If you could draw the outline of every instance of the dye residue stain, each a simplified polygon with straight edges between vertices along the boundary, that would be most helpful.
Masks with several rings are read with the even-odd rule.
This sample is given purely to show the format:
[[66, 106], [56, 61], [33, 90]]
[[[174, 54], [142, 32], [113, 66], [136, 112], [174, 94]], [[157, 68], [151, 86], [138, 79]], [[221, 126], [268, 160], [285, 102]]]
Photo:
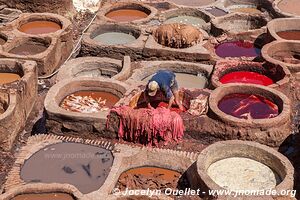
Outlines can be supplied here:
[[118, 22], [128, 22], [136, 20], [144, 19], [144, 18], [148, 17], [148, 14], [142, 11], [134, 9], [118, 9], [120, 10], [115, 10], [110, 12], [106, 14], [106, 18], [107, 17]]
[[167, 188], [171, 188], [175, 189], [180, 183], [181, 174], [177, 172], [172, 170], [155, 167], [142, 167], [138, 168], [134, 168], [122, 173], [120, 177], [116, 186], [118, 188], [122, 191], [126, 189], [126, 188], [131, 189], [154, 189], [163, 190]]
[[253, 43], [246, 41], [234, 41], [232, 42], [225, 42], [220, 44], [215, 47], [215, 51], [218, 56], [223, 58], [230, 57], [256, 57], [261, 55], [261, 51], [260, 49], [255, 47]]
[[214, 16], [218, 17], [223, 16], [228, 14], [229, 13], [219, 8], [213, 7], [210, 8], [208, 8], [204, 11], [206, 11], [213, 15]]
[[288, 40], [300, 40], [300, 30], [296, 30], [292, 31], [283, 31], [277, 32], [277, 35], [282, 38]]
[[102, 186], [110, 171], [113, 161], [113, 154], [108, 150], [95, 146], [76, 143], [59, 143], [57, 144], [50, 145], [40, 150], [27, 159], [21, 170], [21, 179], [28, 183], [65, 183], [73, 185], [81, 192], [85, 194], [98, 190]]
[[298, 0], [281, 0], [278, 4], [279, 9], [280, 9], [284, 12], [296, 15], [300, 15], [300, 1]]
[[60, 106], [66, 110], [74, 112], [87, 113], [95, 113], [103, 111], [106, 111], [113, 107], [119, 100], [119, 97], [110, 93], [106, 92], [98, 91], [80, 91], [72, 94], [66, 97], [62, 102]]
[[2, 84], [6, 84], [11, 83], [17, 81], [21, 79], [20, 75], [13, 73], [0, 73], [0, 85]]
[[168, 19], [163, 23], [167, 24], [178, 23], [190, 25], [200, 28], [202, 28], [206, 23], [203, 18], [191, 16], [178, 16], [176, 17], [175, 17]]
[[31, 21], [33, 22], [29, 22], [23, 25], [19, 28], [19, 31], [29, 34], [37, 35], [38, 34], [45, 34], [55, 32], [61, 29], [62, 27], [58, 24], [54, 22], [48, 21]]
[[278, 108], [278, 106], [268, 99], [264, 97], [258, 95], [242, 94], [231, 94], [222, 98], [218, 104], [219, 109], [225, 113], [232, 116], [242, 119], [263, 119], [272, 118], [276, 117], [279, 113]]
[[220, 82], [224, 84], [229, 83], [248, 83], [262, 85], [267, 86], [273, 84], [273, 80], [266, 76], [259, 73], [247, 71], [236, 71], [238, 72], [233, 72], [226, 74], [220, 78]]
[[134, 36], [126, 33], [116, 32], [109, 32], [98, 35], [93, 39], [107, 45], [117, 45], [128, 44], [133, 42], [137, 39]]
[[273, 58], [282, 62], [292, 64], [300, 64], [300, 52], [283, 51], [277, 51], [279, 52], [275, 52], [272, 56], [272, 58]]
[[44, 44], [38, 43], [25, 43], [20, 45], [16, 47], [15, 47], [9, 51], [9, 53], [14, 54], [26, 56], [31, 55], [35, 55], [44, 52], [47, 48]]
[[241, 190], [261, 190], [274, 189], [278, 182], [280, 182], [280, 178], [272, 169], [265, 165], [252, 159], [239, 157], [231, 157], [233, 158], [228, 158], [220, 160], [214, 163], [208, 168], [207, 172], [214, 182], [225, 189], [234, 191]]
[[41, 194], [36, 193], [32, 194], [27, 194], [17, 195], [17, 196], [12, 198], [11, 200], [74, 200], [74, 199], [71, 195], [63, 193], [47, 193]]

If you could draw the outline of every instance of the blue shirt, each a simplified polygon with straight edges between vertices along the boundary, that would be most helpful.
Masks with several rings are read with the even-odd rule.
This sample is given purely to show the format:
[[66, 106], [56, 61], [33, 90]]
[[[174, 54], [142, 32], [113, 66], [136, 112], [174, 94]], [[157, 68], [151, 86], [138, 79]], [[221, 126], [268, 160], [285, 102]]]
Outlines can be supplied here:
[[160, 88], [160, 89], [169, 100], [173, 95], [171, 87], [174, 85], [176, 76], [173, 72], [166, 70], [160, 70], [149, 80], [148, 84], [152, 81], [156, 81], [158, 84]]

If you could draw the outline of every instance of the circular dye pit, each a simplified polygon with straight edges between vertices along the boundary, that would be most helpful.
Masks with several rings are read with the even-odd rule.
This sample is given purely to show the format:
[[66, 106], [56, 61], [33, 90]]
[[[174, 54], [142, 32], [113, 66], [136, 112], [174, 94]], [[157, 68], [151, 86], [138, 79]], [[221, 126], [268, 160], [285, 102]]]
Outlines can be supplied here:
[[47, 193], [41, 194], [33, 193], [31, 194], [26, 194], [18, 195], [14, 197], [11, 199], [9, 200], [76, 200], [71, 195], [63, 193]]
[[281, 181], [279, 177], [272, 169], [265, 165], [259, 162], [252, 159], [240, 157], [231, 157], [233, 158], [228, 158], [220, 160], [210, 165], [207, 171], [208, 174], [213, 181], [220, 186], [226, 189], [234, 191], [241, 190], [261, 190], [274, 189], [277, 183]]
[[169, 0], [172, 2], [179, 5], [190, 6], [197, 6], [197, 7], [201, 6], [205, 6], [216, 2], [218, 0]]
[[223, 58], [230, 57], [256, 57], [261, 55], [261, 49], [257, 48], [252, 42], [244, 41], [240, 40], [242, 41], [238, 41], [226, 42], [220, 44], [215, 47], [215, 52], [218, 56]]
[[68, 111], [84, 113], [95, 113], [103, 111], [107, 111], [111, 108], [119, 101], [119, 97], [113, 94], [108, 92], [96, 91], [79, 91], [67, 96], [61, 103], [59, 106]]
[[52, 33], [62, 29], [61, 25], [58, 24], [54, 22], [50, 21], [36, 20], [38, 21], [27, 22], [29, 23], [24, 24], [19, 27], [19, 31], [29, 34], [35, 35], [39, 34], [43, 34]]
[[246, 83], [262, 85], [266, 86], [270, 85], [274, 83], [272, 79], [262, 74], [256, 72], [244, 71], [238, 71], [234, 72], [228, 73], [221, 77], [219, 81], [223, 84], [232, 83]]
[[227, 95], [221, 99], [218, 103], [218, 108], [223, 112], [229, 115], [242, 119], [265, 119], [277, 117], [279, 113], [278, 106], [272, 102], [272, 101], [264, 97], [258, 95], [244, 94], [240, 94], [234, 93], [236, 94], [231, 94]]
[[126, 171], [121, 174], [117, 183], [116, 188], [118, 188], [122, 191], [128, 189], [152, 189], [165, 190], [166, 188], [170, 188], [175, 189], [179, 186], [183, 186], [187, 184], [189, 182], [183, 178], [181, 178], [181, 174], [178, 172], [172, 170], [155, 167], [139, 167], [141, 168], [136, 168]]
[[216, 17], [220, 17], [228, 14], [229, 13], [219, 8], [215, 7], [210, 7], [212, 8], [208, 8], [204, 10], [208, 12], [211, 14]]
[[117, 32], [107, 32], [96, 36], [95, 38], [92, 38], [96, 41], [100, 42], [104, 44], [111, 45], [117, 45], [128, 44], [133, 42], [137, 39], [132, 35], [127, 33]]
[[129, 22], [137, 20], [140, 20], [148, 17], [150, 13], [145, 13], [147, 12], [136, 9], [118, 9], [109, 12], [105, 15], [106, 17], [118, 22]]
[[0, 73], [0, 85], [2, 84], [6, 84], [11, 83], [17, 81], [19, 81], [21, 78], [19, 74], [11, 73]]
[[59, 143], [57, 144], [50, 145], [40, 150], [34, 154], [27, 160], [25, 162], [21, 169], [21, 177], [25, 182], [30, 183], [34, 182], [37, 183], [65, 183], [73, 185], [81, 192], [85, 194], [98, 190], [102, 186], [110, 171], [113, 161], [113, 154], [108, 150], [95, 146], [76, 143]]
[[300, 64], [300, 53], [296, 52], [288, 51], [277, 51], [279, 52], [275, 52], [271, 57], [277, 60], [285, 63], [294, 64]]
[[178, 23], [190, 25], [200, 28], [201, 28], [206, 25], [206, 21], [203, 19], [199, 17], [189, 16], [176, 16], [178, 17], [173, 17], [168, 19], [163, 23], [167, 24]]
[[277, 35], [283, 39], [290, 40], [300, 40], [300, 30], [296, 30], [292, 31], [281, 31], [276, 33]]
[[278, 3], [278, 7], [281, 11], [295, 15], [300, 15], [300, 1], [298, 0], [282, 0]]
[[34, 55], [44, 52], [48, 48], [45, 44], [37, 42], [27, 42], [15, 47], [9, 51], [9, 53], [14, 54], [21, 55], [25, 56]]

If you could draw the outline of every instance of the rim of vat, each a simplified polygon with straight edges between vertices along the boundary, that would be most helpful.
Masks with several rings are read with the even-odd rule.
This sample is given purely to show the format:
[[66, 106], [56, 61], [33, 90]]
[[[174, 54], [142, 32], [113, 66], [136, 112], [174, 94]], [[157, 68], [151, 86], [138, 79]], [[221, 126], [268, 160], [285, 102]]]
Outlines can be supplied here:
[[[267, 25], [268, 32], [274, 39], [279, 40], [286, 40], [288, 39], [281, 38], [277, 33], [277, 32], [284, 31], [292, 31], [299, 30], [300, 32], [300, 18], [299, 18], [293, 17], [295, 18], [279, 18], [271, 20]], [[292, 40], [287, 40], [290, 41]]]
[[[108, 5], [102, 8], [102, 9], [100, 12], [100, 17], [104, 18], [106, 21], [111, 22], [122, 24], [133, 23], [144, 23], [149, 21], [155, 17], [157, 15], [158, 11], [157, 9], [152, 6], [136, 1], [120, 1], [116, 3]], [[147, 14], [148, 16], [144, 18], [136, 20], [125, 22], [119, 22], [108, 17], [105, 15], [113, 11], [120, 10], [123, 9], [135, 9], [143, 12]]]
[[283, 10], [279, 8], [279, 3], [284, 0], [275, 0], [272, 5], [275, 11], [276, 12], [281, 15], [285, 16], [286, 17], [299, 17], [300, 15], [295, 14], [284, 11]]
[[[9, 42], [5, 43], [0, 51], [0, 54], [2, 54], [7, 57], [17, 58], [24, 59], [28, 59], [33, 58], [38, 59], [42, 59], [46, 58], [56, 45], [57, 43], [57, 39], [50, 37], [42, 37], [44, 38], [38, 37], [23, 37], [21, 38], [16, 38], [13, 40]], [[44, 51], [37, 54], [29, 55], [21, 55], [15, 54], [8, 52], [10, 51], [14, 48], [26, 43], [30, 42], [28, 43], [32, 43], [36, 42], [45, 45], [46, 49]]]
[[60, 105], [64, 98], [73, 93], [79, 91], [89, 90], [90, 91], [102, 91], [111, 93], [119, 97], [121, 99], [115, 104], [117, 105], [120, 101], [127, 90], [128, 85], [122, 82], [115, 80], [104, 78], [100, 78], [79, 77], [73, 78], [63, 80], [59, 82], [52, 86], [48, 92], [46, 97], [44, 103], [45, 108], [49, 115], [60, 118], [61, 117], [72, 119], [80, 120], [85, 121], [97, 121], [100, 119], [106, 118], [110, 110], [101, 112], [93, 113], [81, 113], [68, 111], [60, 107]]
[[[248, 141], [232, 140], [227, 141], [223, 141], [217, 142], [209, 146], [202, 151], [198, 157], [197, 162], [197, 171], [200, 178], [207, 186], [210, 189], [221, 190], [225, 189], [215, 183], [207, 173], [207, 169], [215, 162], [224, 159], [234, 157], [243, 157], [253, 159], [257, 161], [266, 165], [271, 168], [281, 177], [282, 181], [277, 185], [276, 184], [275, 190], [280, 191], [294, 188], [293, 187], [294, 181], [294, 169], [292, 165], [288, 159], [283, 155], [275, 150], [265, 145], [260, 144], [256, 142]], [[258, 155], [257, 151], [264, 155], [262, 156]], [[272, 162], [276, 162], [275, 165], [271, 166]], [[221, 153], [219, 151], [226, 152], [225, 155]], [[251, 149], [252, 151], [248, 150]]]
[[281, 40], [279, 41], [274, 41], [263, 46], [263, 47], [261, 50], [261, 54], [263, 58], [269, 62], [274, 64], [278, 64], [286, 66], [292, 73], [300, 71], [300, 62], [299, 64], [287, 63], [276, 59], [269, 55], [277, 51], [283, 51], [288, 50], [286, 51], [291, 51], [295, 49], [298, 49], [298, 51], [295, 51], [300, 53], [300, 41], [290, 40]]
[[[263, 67], [263, 65], [268, 65], [268, 64], [276, 66], [276, 68], [279, 67], [281, 68], [283, 73], [284, 73], [284, 77], [270, 85], [266, 86], [271, 88], [275, 88], [286, 83], [289, 83], [289, 81], [291, 74], [289, 70], [283, 65], [276, 64], [270, 63], [263, 63], [248, 61], [244, 61], [228, 60], [224, 59], [216, 62], [215, 69], [212, 75], [211, 80], [212, 85], [216, 88], [221, 86], [225, 84], [220, 82], [220, 78], [227, 74], [234, 72], [244, 71], [255, 72], [254, 68], [258, 68], [258, 69]], [[272, 79], [274, 81], [271, 77], [267, 76], [268, 77]], [[253, 84], [256, 85], [260, 85], [258, 84]], [[265, 74], [259, 73], [263, 75]], [[229, 67], [224, 67], [227, 66]], [[228, 84], [230, 83], [225, 83]]]
[[[60, 15], [52, 13], [23, 13], [25, 14], [21, 14], [19, 18], [16, 20], [14, 28], [15, 27], [16, 27], [14, 31], [16, 31], [21, 34], [32, 36], [37, 36], [56, 35], [60, 35], [64, 33], [68, 29], [72, 29], [72, 25], [71, 21], [64, 17]], [[41, 34], [31, 34], [20, 31], [19, 28], [23, 25], [30, 22], [39, 21], [39, 20], [48, 21], [50, 21], [56, 23], [61, 26], [61, 29], [54, 32], [47, 33]]]
[[3, 119], [4, 120], [8, 117], [14, 113], [17, 106], [19, 104], [17, 94], [11, 92], [6, 90], [7, 91], [0, 90], [0, 93], [3, 93], [7, 95], [7, 102], [6, 102], [8, 106], [5, 110], [4, 113], [0, 114], [0, 123]]
[[[271, 12], [272, 7], [272, 3], [271, 3], [267, 0], [245, 0], [247, 1], [239, 0], [225, 0], [224, 3], [224, 7], [229, 10], [233, 9], [231, 8], [233, 7], [237, 7], [241, 6], [241, 8], [257, 8], [259, 6], [264, 9], [269, 13]], [[262, 12], [261, 14], [263, 14]]]
[[200, 5], [196, 6], [198, 5], [192, 6], [186, 5], [178, 3], [173, 2], [173, 0], [166, 0], [178, 6], [185, 8], [189, 8], [193, 7], [196, 8], [201, 8], [209, 6], [213, 6], [219, 4], [220, 0], [214, 0], [214, 2], [203, 5]]
[[[266, 29], [266, 26], [268, 22], [266, 18], [262, 15], [250, 15], [246, 13], [229, 13], [229, 14], [215, 18], [211, 20], [212, 26], [216, 27], [216, 28], [221, 30], [224, 32], [229, 33], [234, 35], [244, 33], [254, 33], [258, 31]], [[257, 21], [263, 24], [256, 27], [252, 29], [246, 30], [237, 31], [239, 32], [231, 31], [228, 27], [224, 27], [223, 23], [225, 23], [229, 21], [230, 19], [237, 20], [249, 21], [253, 22]], [[213, 35], [215, 34], [213, 33], [212, 33]]]
[[[56, 80], [59, 81], [63, 80], [67, 78], [83, 77], [85, 76], [76, 76], [77, 74], [82, 72], [85, 71], [89, 71], [89, 69], [84, 67], [86, 66], [85, 65], [93, 64], [93, 66], [88, 67], [92, 70], [99, 69], [101, 69], [101, 66], [106, 66], [106, 64], [109, 64], [114, 66], [118, 69], [118, 73], [112, 76], [111, 79], [119, 80], [123, 78], [124, 77], [128, 77], [131, 68], [130, 63], [130, 58], [126, 55], [123, 60], [114, 59], [106, 57], [95, 57], [89, 56], [87, 57], [80, 57], [73, 59], [72, 59], [63, 65], [58, 72]], [[100, 77], [106, 78], [108, 77], [101, 76]]]
[[[228, 83], [230, 84], [225, 84], [213, 90], [209, 98], [209, 107], [212, 112], [216, 115], [218, 119], [225, 123], [232, 124], [243, 127], [243, 126], [252, 127], [270, 127], [279, 126], [286, 122], [290, 119], [291, 111], [291, 103], [288, 97], [282, 93], [277, 90], [267, 87], [258, 85], [248, 84], [232, 83]], [[227, 95], [236, 93], [249, 94], [254, 94], [262, 96], [268, 98], [278, 106], [280, 112], [279, 115], [273, 118], [265, 119], [241, 119], [230, 115], [225, 113], [219, 109], [218, 104], [221, 99]]]
[[189, 74], [194, 75], [196, 76], [198, 73], [202, 73], [207, 79], [209, 82], [209, 78], [213, 70], [213, 66], [211, 65], [200, 64], [196, 63], [177, 61], [155, 61], [149, 62], [145, 61], [147, 62], [141, 62], [141, 64], [142, 68], [134, 70], [131, 76], [130, 78], [129, 76], [128, 82], [136, 81], [140, 81], [141, 82], [146, 78], [149, 76], [153, 75], [155, 73], [159, 70], [170, 70], [176, 73], [185, 73]]
[[[142, 30], [138, 27], [132, 25], [126, 24], [95, 24], [91, 26], [90, 31], [87, 32], [88, 36], [87, 38], [95, 44], [99, 44], [109, 46], [122, 46], [131, 45], [135, 43], [140, 40], [143, 36]], [[127, 34], [131, 35], [135, 37], [135, 39], [134, 41], [130, 43], [120, 44], [112, 44], [114, 45], [102, 43], [101, 41], [98, 41], [94, 39], [97, 36], [108, 32], [118, 32]]]
[[9, 190], [9, 191], [3, 194], [3, 200], [10, 200], [15, 197], [19, 195], [30, 194], [34, 194], [53, 193], [64, 193], [70, 195], [75, 199], [73, 200], [83, 200], [83, 195], [75, 186], [67, 184], [53, 183], [49, 184], [43, 183], [29, 183], [31, 184], [22, 185]]

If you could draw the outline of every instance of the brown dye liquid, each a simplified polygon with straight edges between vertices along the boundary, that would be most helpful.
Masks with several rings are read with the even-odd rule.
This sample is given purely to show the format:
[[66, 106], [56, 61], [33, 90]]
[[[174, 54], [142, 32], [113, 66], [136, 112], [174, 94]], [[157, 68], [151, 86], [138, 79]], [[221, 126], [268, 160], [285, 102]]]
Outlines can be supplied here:
[[286, 63], [295, 64], [300, 64], [300, 53], [296, 52], [282, 51], [278, 51], [280, 52], [277, 52], [273, 55], [271, 56], [275, 59]]
[[131, 189], [164, 189], [167, 187], [166, 186], [170, 188], [177, 188], [181, 174], [178, 172], [172, 170], [155, 167], [141, 167], [137, 168], [131, 169], [121, 174], [118, 181], [117, 186], [120, 190], [125, 190], [126, 188]]
[[21, 170], [21, 177], [25, 182], [30, 183], [36, 182], [37, 183], [65, 183], [73, 185], [80, 191], [85, 194], [98, 190], [102, 186], [110, 171], [113, 161], [113, 154], [108, 150], [95, 146], [76, 143], [57, 143], [59, 144], [50, 145], [40, 150], [34, 154], [26, 161]]
[[20, 45], [16, 47], [15, 47], [8, 52], [10, 53], [20, 55], [28, 56], [29, 55], [35, 55], [44, 52], [47, 48], [44, 44], [38, 43], [25, 43]]
[[300, 30], [295, 31], [297, 30], [293, 31], [283, 31], [277, 32], [277, 35], [282, 38], [288, 40], [300, 40]]
[[252, 14], [261, 14], [261, 11], [255, 8], [234, 8], [236, 9], [232, 9], [232, 11], [237, 12], [247, 13]]
[[117, 10], [109, 12], [106, 16], [107, 17], [116, 21], [121, 22], [127, 22], [131, 21], [138, 20], [148, 17], [148, 14], [142, 11], [134, 9], [119, 9], [121, 10]]
[[0, 73], [0, 84], [4, 84], [11, 83], [15, 81], [17, 81], [21, 79], [20, 75], [13, 73]]
[[34, 35], [39, 34], [43, 34], [55, 32], [61, 29], [62, 27], [58, 24], [54, 22], [48, 21], [32, 21], [34, 22], [30, 22], [23, 25], [19, 28], [19, 31], [29, 34], [33, 34]]
[[41, 194], [27, 194], [17, 195], [17, 196], [12, 198], [11, 200], [74, 200], [74, 199], [71, 195], [63, 193], [45, 193]]
[[108, 92], [94, 91], [81, 91], [73, 93], [73, 95], [78, 96], [90, 96], [95, 99], [97, 99], [101, 98], [102, 100], [105, 99], [106, 99], [106, 106], [110, 108], [114, 106], [119, 100], [119, 99], [120, 98], [113, 94]]

